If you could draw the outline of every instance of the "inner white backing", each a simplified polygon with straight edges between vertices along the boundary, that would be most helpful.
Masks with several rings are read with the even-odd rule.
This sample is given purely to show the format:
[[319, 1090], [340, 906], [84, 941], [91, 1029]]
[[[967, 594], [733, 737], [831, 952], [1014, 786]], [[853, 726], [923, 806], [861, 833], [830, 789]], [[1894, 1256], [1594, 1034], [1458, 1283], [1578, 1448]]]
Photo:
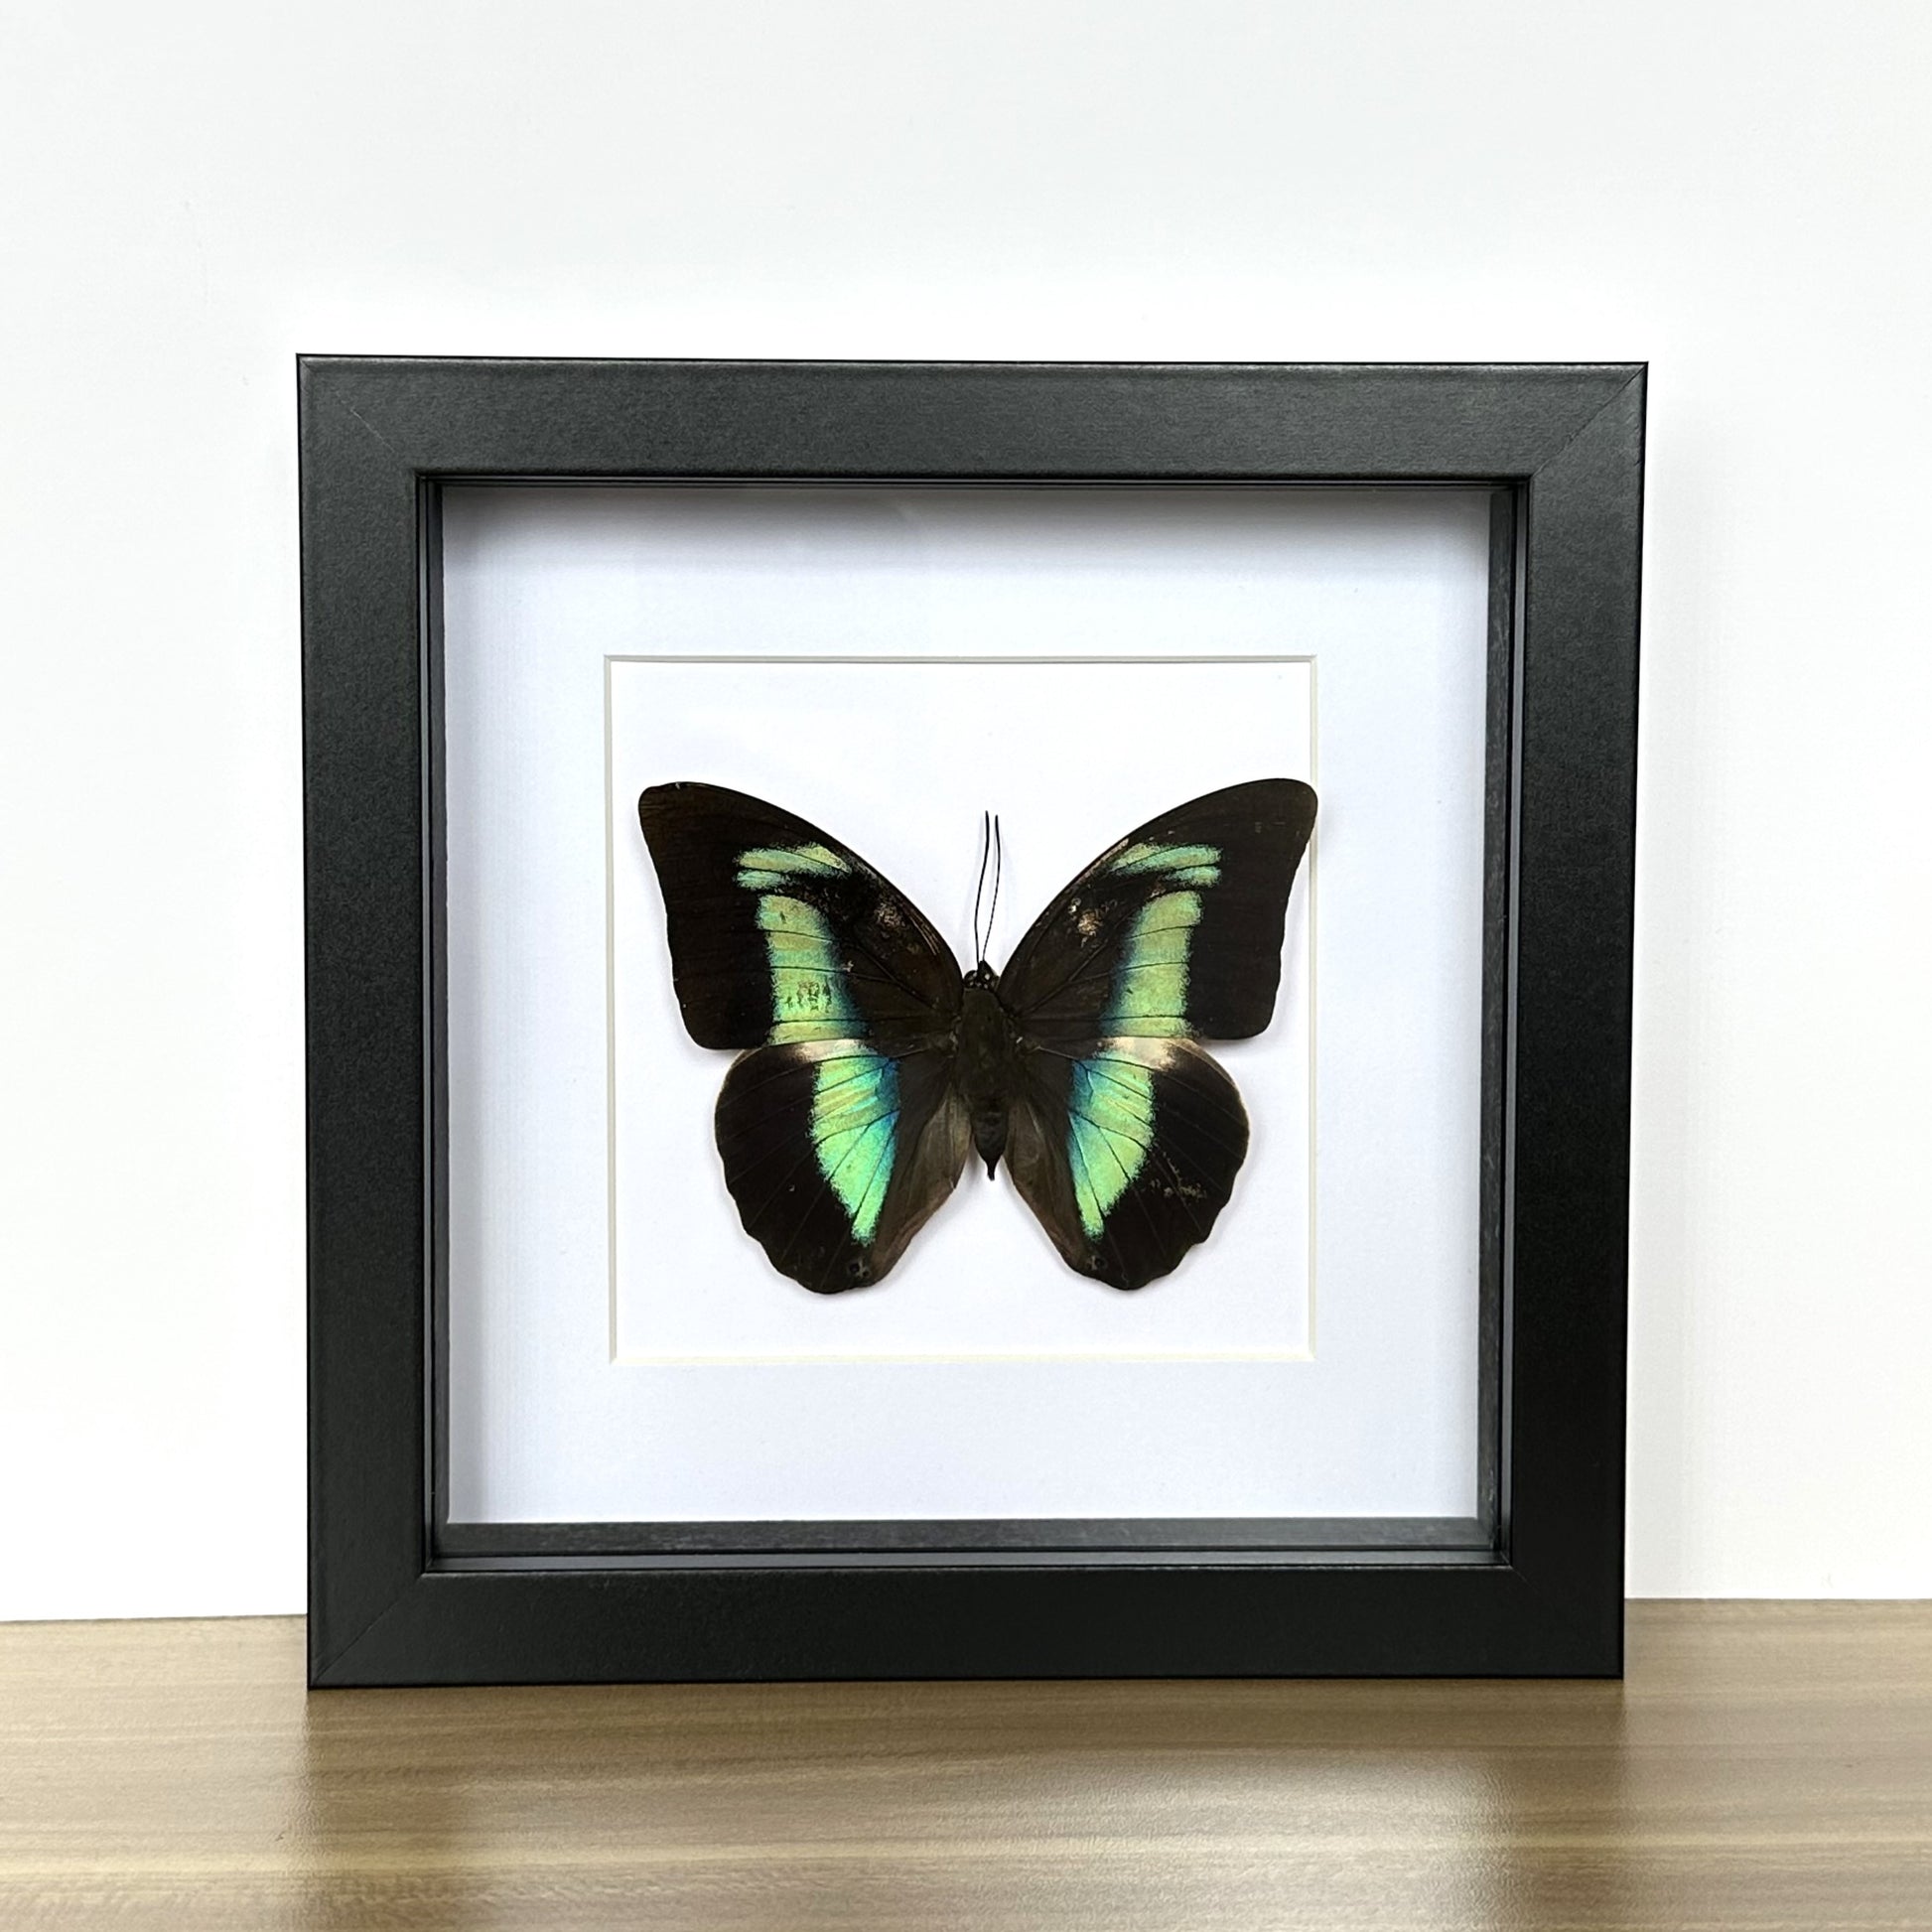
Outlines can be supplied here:
[[[1468, 1515], [1474, 1507], [1480, 901], [1487, 524], [1480, 492], [876, 487], [452, 491], [445, 528], [450, 1116], [450, 1513], [466, 1521], [1209, 1515]], [[1256, 1149], [1220, 1230], [1173, 1278], [1128, 1298], [1064, 1271], [1011, 1190], [974, 1174], [880, 1288], [820, 1302], [773, 1273], [739, 1228], [707, 1153], [710, 1105], [729, 1058], [691, 1047], [674, 1027], [661, 979], [661, 912], [634, 828], [639, 784], [677, 775], [740, 784], [816, 818], [886, 870], [966, 953], [977, 811], [997, 805], [1013, 841], [995, 961], [1075, 867], [1140, 820], [1210, 785], [1275, 772], [1312, 777], [1322, 797], [1315, 855], [1298, 889], [1276, 1026], [1258, 1041], [1217, 1050], [1248, 1098]], [[683, 1149], [676, 1187], [654, 1178], [655, 1136]], [[1003, 679], [1035, 680], [1006, 714]], [[695, 660], [795, 659], [769, 669]]]
[[992, 961], [1004, 961], [1031, 919], [1091, 858], [1158, 812], [1242, 777], [1311, 777], [1311, 667], [1305, 661], [1059, 660], [776, 661], [613, 659], [609, 666], [611, 785], [614, 1339], [620, 1360], [1250, 1357], [1307, 1354], [1311, 1331], [1311, 989], [1308, 940], [1314, 866], [1297, 881], [1276, 1023], [1257, 1038], [1214, 1048], [1238, 1084], [1251, 1119], [1251, 1150], [1227, 1213], [1173, 1275], [1128, 1296], [1070, 1272], [1007, 1181], [990, 1188], [979, 1165], [879, 1288], [824, 1299], [777, 1275], [739, 1222], [712, 1138], [712, 1112], [729, 1057], [691, 1043], [673, 996], [663, 905], [637, 823], [636, 798], [645, 785], [692, 776], [769, 797], [846, 841], [910, 897], [970, 966], [982, 806], [1001, 810], [1003, 858]]

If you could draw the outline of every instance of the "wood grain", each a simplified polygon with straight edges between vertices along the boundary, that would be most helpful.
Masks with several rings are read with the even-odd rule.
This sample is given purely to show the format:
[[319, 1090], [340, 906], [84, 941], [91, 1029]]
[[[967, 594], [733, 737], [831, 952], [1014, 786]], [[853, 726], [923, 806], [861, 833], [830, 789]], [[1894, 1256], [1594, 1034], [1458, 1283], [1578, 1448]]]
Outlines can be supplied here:
[[0, 1626], [0, 1923], [8, 1927], [335, 1928], [935, 1928], [1212, 1932], [1219, 1928], [1932, 1928], [1932, 1604], [1653, 1604], [1633, 1606], [1627, 1683], [1207, 1683], [689, 1687], [304, 1693], [299, 1620]]

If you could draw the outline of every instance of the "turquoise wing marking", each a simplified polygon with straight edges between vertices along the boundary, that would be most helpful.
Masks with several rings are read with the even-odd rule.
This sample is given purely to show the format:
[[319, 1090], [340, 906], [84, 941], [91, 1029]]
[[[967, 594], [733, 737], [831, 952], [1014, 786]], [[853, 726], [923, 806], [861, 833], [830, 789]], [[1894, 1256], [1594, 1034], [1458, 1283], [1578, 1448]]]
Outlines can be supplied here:
[[798, 882], [834, 880], [852, 872], [847, 862], [821, 843], [750, 848], [739, 854], [737, 885], [759, 894], [758, 924], [765, 940], [772, 990], [772, 1020], [767, 1044], [833, 1040], [853, 1042], [855, 1050], [817, 1063], [811, 1111], [811, 1133], [819, 1170], [847, 1215], [854, 1239], [864, 1244], [874, 1237], [895, 1166], [899, 1105], [897, 1064], [892, 1058], [857, 1045], [868, 1029], [851, 996], [848, 968], [826, 914], [808, 898], [798, 896]]
[[1212, 885], [1219, 879], [1220, 849], [1212, 844], [1162, 844], [1138, 843], [1129, 846], [1106, 868], [1110, 873], [1123, 876], [1164, 874], [1182, 885]]
[[759, 899], [758, 922], [765, 940], [771, 980], [772, 1024], [766, 1043], [846, 1037], [864, 1029], [849, 996], [844, 965], [824, 913], [809, 901], [777, 892], [765, 892]]
[[1187, 1249], [1206, 1239], [1228, 1198], [1249, 1143], [1246, 1115], [1232, 1082], [1212, 1058], [1191, 1040], [1127, 1036], [1093, 1042], [1077, 1060], [1038, 1055], [1026, 1100], [1017, 1112], [1013, 1178], [1072, 1267], [1119, 1288], [1136, 1289], [1173, 1269]]
[[833, 879], [851, 872], [847, 863], [823, 845], [807, 844], [794, 847], [749, 849], [740, 854], [736, 884], [759, 895], [757, 922], [764, 937], [771, 979], [772, 1023], [766, 1043], [846, 1037], [865, 1031], [847, 987], [847, 969], [826, 916], [814, 902], [790, 890], [795, 881]]
[[[1187, 991], [1191, 946], [1202, 912], [1201, 891], [1219, 880], [1220, 849], [1212, 844], [1136, 844], [1128, 846], [1106, 869], [1113, 874], [1156, 879], [1173, 889], [1157, 893], [1136, 913], [1121, 950], [1101, 1028], [1112, 1035], [1145, 1038], [1187, 1036]], [[1156, 1140], [1155, 1082], [1151, 1070], [1115, 1052], [1074, 1062], [1069, 1084], [1067, 1155], [1081, 1226], [1089, 1239], [1099, 1239], [1107, 1216], [1139, 1174]]]
[[1141, 844], [1130, 845], [1107, 868], [1113, 874], [1156, 879], [1173, 888], [1150, 898], [1138, 911], [1123, 944], [1102, 1026], [1113, 1033], [1138, 1036], [1183, 1036], [1190, 1031], [1187, 1021], [1187, 984], [1192, 940], [1202, 912], [1201, 891], [1219, 880], [1220, 850], [1212, 844]]
[[1193, 933], [1201, 914], [1201, 897], [1194, 890], [1164, 894], [1149, 901], [1135, 916], [1116, 968], [1110, 1003], [1101, 1024], [1110, 1033], [1143, 1036], [1183, 1035], [1188, 1030], [1185, 1017], [1189, 962]]
[[811, 1131], [819, 1169], [847, 1214], [856, 1241], [872, 1241], [895, 1165], [899, 1107], [897, 1067], [890, 1057], [861, 1049], [818, 1062], [811, 1112]]
[[1107, 1215], [1142, 1169], [1155, 1135], [1154, 1077], [1148, 1068], [1113, 1054], [1075, 1061], [1070, 1073], [1067, 1155], [1081, 1226], [1090, 1239], [1099, 1238]]

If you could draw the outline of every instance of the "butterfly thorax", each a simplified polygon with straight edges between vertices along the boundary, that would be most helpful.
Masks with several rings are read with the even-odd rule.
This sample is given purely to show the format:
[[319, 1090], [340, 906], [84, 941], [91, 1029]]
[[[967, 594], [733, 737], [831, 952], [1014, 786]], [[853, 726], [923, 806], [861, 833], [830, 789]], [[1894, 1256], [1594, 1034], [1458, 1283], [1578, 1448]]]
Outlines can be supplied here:
[[952, 1080], [969, 1114], [975, 1147], [991, 1177], [1007, 1144], [1010, 1104], [1020, 1085], [1021, 1035], [998, 995], [998, 976], [983, 960], [964, 978]]

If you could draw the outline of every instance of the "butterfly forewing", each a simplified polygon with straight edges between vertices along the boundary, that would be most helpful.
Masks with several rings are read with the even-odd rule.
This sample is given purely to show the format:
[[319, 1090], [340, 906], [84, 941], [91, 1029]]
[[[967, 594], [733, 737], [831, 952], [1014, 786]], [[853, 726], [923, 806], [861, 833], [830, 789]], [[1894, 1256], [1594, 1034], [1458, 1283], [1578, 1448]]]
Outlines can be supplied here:
[[687, 1030], [701, 1046], [732, 1047], [838, 1037], [916, 1038], [947, 1031], [958, 1011], [961, 973], [953, 954], [922, 914], [878, 872], [835, 838], [792, 814], [745, 794], [697, 782], [652, 786], [639, 797], [639, 820], [665, 898], [675, 991]]
[[923, 915], [863, 859], [821, 829], [757, 799], [715, 786], [687, 783], [651, 787], [639, 799], [639, 821], [663, 890], [675, 989], [687, 1032], [702, 1045], [744, 1048], [721, 1092], [714, 1124], [728, 1184], [745, 1226], [780, 1270], [816, 1293], [836, 1292], [879, 1281], [957, 1181], [968, 1142], [949, 1084], [951, 1032], [960, 1006], [958, 963]]
[[1247, 1116], [1231, 1079], [1193, 1040], [1246, 1038], [1269, 1025], [1279, 985], [1286, 906], [1314, 822], [1315, 794], [1295, 780], [1266, 779], [1207, 794], [1139, 827], [1094, 861], [1052, 901], [1022, 940], [1002, 978], [1001, 995], [1023, 1035], [1026, 1090], [1015, 1103], [1008, 1156], [1016, 1183], [1071, 1266], [1119, 1288], [1133, 1289], [1170, 1272], [1207, 1234], [1228, 1198], [1248, 1146]]
[[1254, 781], [1205, 795], [1146, 823], [1100, 856], [1055, 897], [1021, 941], [1002, 976], [1001, 996], [1025, 1032], [1037, 1038], [1071, 1040], [1108, 1036], [1238, 1038], [1258, 1034], [1270, 1023], [1279, 982], [1285, 913], [1293, 879], [1312, 831], [1316, 797], [1307, 784], [1278, 778]]

